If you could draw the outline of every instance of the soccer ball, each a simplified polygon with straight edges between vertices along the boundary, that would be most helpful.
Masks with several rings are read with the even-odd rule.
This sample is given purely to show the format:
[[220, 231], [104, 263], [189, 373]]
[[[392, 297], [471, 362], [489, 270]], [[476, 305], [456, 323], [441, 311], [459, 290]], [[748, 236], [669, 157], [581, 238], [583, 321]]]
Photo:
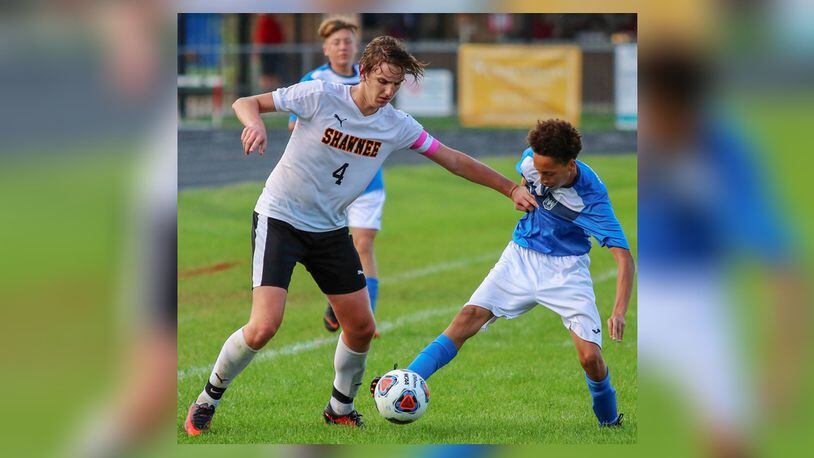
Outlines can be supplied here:
[[408, 424], [420, 418], [426, 410], [430, 397], [428, 386], [422, 377], [413, 371], [402, 369], [395, 369], [382, 376], [375, 387], [374, 398], [379, 413], [390, 422], [398, 424]]

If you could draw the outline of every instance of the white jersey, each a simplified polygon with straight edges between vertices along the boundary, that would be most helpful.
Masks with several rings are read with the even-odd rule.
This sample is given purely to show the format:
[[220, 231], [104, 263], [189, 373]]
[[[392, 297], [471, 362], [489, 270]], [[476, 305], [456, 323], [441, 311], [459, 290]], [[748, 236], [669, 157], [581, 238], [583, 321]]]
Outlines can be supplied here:
[[324, 232], [347, 226], [346, 209], [365, 189], [392, 151], [410, 148], [428, 156], [438, 149], [438, 141], [431, 138], [413, 118], [388, 104], [369, 116], [364, 116], [351, 98], [350, 86], [320, 81], [308, 81], [272, 92], [276, 110], [290, 112], [299, 119], [279, 162], [272, 171], [254, 209], [258, 214], [287, 222], [298, 229], [311, 232]]

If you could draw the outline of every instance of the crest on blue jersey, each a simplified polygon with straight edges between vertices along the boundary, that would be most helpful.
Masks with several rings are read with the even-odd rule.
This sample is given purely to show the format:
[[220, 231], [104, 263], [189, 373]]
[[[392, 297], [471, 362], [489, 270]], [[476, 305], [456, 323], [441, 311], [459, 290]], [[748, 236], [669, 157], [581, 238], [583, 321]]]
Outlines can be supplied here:
[[543, 200], [542, 204], [544, 208], [545, 209], [550, 211], [551, 210], [555, 207], [558, 202], [550, 193], [548, 193]]

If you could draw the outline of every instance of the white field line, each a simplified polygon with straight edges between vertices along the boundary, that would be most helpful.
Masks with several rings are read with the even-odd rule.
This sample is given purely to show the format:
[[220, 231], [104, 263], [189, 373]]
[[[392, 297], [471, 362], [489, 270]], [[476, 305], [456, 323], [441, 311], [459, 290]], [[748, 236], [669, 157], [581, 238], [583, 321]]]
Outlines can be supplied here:
[[400, 283], [422, 277], [427, 276], [445, 271], [454, 270], [470, 266], [470, 265], [491, 260], [496, 263], [499, 258], [502, 251], [500, 252], [487, 253], [476, 257], [460, 259], [455, 261], [445, 262], [431, 265], [418, 269], [404, 272], [395, 275], [382, 278], [380, 284], [389, 284]]
[[[432, 265], [421, 269], [410, 271], [391, 277], [383, 278], [381, 283], [399, 283], [448, 270], [454, 270], [491, 259], [497, 260], [498, 255], [491, 253], [476, 257]], [[281, 356], [294, 355], [328, 345], [335, 345], [339, 336], [329, 336], [296, 343], [279, 348], [274, 348], [263, 350], [255, 357], [254, 362], [270, 360]], [[454, 312], [464, 304], [459, 304], [454, 306], [421, 311], [404, 317], [399, 317], [397, 322], [385, 321], [377, 323], [378, 330], [386, 332], [414, 322], [421, 321], [434, 316]], [[192, 376], [201, 376], [211, 373], [212, 365], [205, 366], [195, 366], [178, 371], [178, 382]], [[616, 269], [611, 269], [596, 276], [594, 284], [602, 283], [615, 277]]]

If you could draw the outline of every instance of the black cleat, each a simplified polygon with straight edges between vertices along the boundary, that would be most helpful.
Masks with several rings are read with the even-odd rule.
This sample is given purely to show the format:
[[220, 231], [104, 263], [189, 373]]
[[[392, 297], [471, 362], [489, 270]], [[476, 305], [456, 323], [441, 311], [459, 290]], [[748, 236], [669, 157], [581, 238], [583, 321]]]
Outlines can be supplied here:
[[338, 320], [330, 304], [330, 302], [327, 306], [323, 316], [323, 323], [326, 329], [330, 332], [336, 332], [340, 327]]
[[193, 436], [197, 436], [210, 428], [211, 421], [215, 412], [215, 407], [205, 403], [201, 404], [197, 404], [193, 403], [190, 407], [185, 421], [184, 428], [188, 435]]
[[327, 424], [333, 424], [344, 425], [354, 427], [364, 427], [364, 423], [362, 419], [362, 414], [360, 414], [355, 410], [345, 415], [336, 414], [328, 403], [323, 413], [323, 418]]
[[619, 413], [614, 421], [610, 422], [600, 423], [600, 427], [621, 427], [624, 414], [623, 413]]
[[377, 385], [381, 378], [381, 376], [377, 376], [372, 379], [372, 380], [370, 384], [370, 393], [372, 397], [375, 396], [375, 390]]

